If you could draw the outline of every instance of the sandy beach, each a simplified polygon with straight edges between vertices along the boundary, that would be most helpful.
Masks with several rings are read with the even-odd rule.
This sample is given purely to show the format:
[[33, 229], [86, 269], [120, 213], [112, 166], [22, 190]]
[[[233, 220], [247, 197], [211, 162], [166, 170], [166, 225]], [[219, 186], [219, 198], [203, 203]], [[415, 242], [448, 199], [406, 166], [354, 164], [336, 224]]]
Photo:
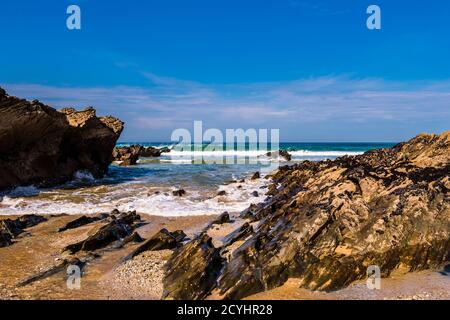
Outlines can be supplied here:
[[[88, 299], [115, 300], [130, 299], [147, 300], [160, 299], [163, 291], [164, 265], [171, 255], [173, 250], [145, 251], [131, 260], [124, 262], [123, 258], [140, 244], [129, 244], [121, 248], [107, 248], [99, 252], [99, 256], [90, 262], [84, 269], [80, 289], [68, 289], [65, 272], [61, 272], [19, 288], [17, 284], [30, 276], [57, 264], [63, 257], [61, 250], [67, 245], [85, 238], [96, 227], [96, 223], [90, 224], [60, 233], [56, 231], [68, 222], [80, 217], [82, 215], [61, 215], [52, 217], [47, 216], [49, 220], [27, 230], [10, 247], [0, 249], [0, 299]], [[313, 291], [299, 287], [299, 281], [294, 278], [277, 288], [249, 296], [247, 300], [341, 300], [345, 299], [380, 300], [431, 300], [450, 299], [450, 269], [445, 269], [433, 271], [429, 270], [416, 273], [403, 273], [399, 270], [389, 278], [382, 279], [382, 290], [368, 290], [365, 281], [359, 281], [344, 289], [330, 292]], [[166, 228], [170, 231], [184, 230], [188, 237], [194, 237], [218, 216], [168, 217], [141, 215], [146, 224], [136, 230], [143, 238], [149, 238], [162, 228]], [[233, 224], [224, 224], [211, 229], [209, 233], [217, 242], [237, 225]], [[0, 220], [16, 217], [10, 216], [0, 216]], [[221, 297], [212, 295], [207, 299], [216, 299]]]
[[[102, 250], [101, 256], [89, 263], [82, 277], [80, 290], [67, 288], [65, 274], [62, 272], [23, 287], [17, 287], [17, 283], [36, 273], [55, 265], [62, 259], [61, 250], [67, 245], [85, 238], [92, 228], [96, 228], [94, 223], [71, 230], [58, 234], [57, 229], [82, 215], [63, 216], [51, 217], [48, 221], [26, 230], [12, 246], [0, 249], [0, 299], [158, 299], [158, 295], [162, 290], [162, 283], [145, 278], [149, 275], [161, 281], [161, 270], [164, 260], [168, 256], [163, 253], [158, 253], [154, 256], [158, 267], [151, 273], [137, 273], [138, 264], [133, 259], [133, 276], [114, 271], [123, 267], [122, 259], [135, 248], [138, 244], [129, 244], [123, 248]], [[162, 228], [166, 228], [171, 231], [182, 229], [188, 236], [192, 236], [204, 227], [213, 217], [209, 216], [200, 216], [171, 218], [145, 215], [143, 219], [147, 224], [141, 227], [136, 231], [144, 238], [150, 237]], [[140, 289], [133, 285], [133, 279], [146, 282]], [[0, 219], [15, 218], [10, 216], [0, 216]]]

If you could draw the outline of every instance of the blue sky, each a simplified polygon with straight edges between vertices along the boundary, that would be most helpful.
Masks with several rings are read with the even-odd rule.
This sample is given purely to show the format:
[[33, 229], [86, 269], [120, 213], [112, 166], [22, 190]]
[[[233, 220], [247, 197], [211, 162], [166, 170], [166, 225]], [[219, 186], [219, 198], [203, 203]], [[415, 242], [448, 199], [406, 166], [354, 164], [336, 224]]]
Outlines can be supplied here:
[[[250, 0], [144, 0], [110, 1], [103, 0], [41, 1], [3, 0], [0, 15], [0, 84], [11, 94], [33, 99], [37, 98], [56, 107], [94, 105], [101, 115], [112, 114], [127, 122], [121, 141], [167, 141], [173, 129], [181, 127], [192, 128], [193, 120], [203, 120], [206, 128], [279, 128], [282, 141], [400, 141], [423, 131], [438, 132], [450, 129], [450, 1], [440, 1], [372, 0], [321, 1], [301, 0], [254, 1]], [[371, 4], [380, 5], [382, 12], [382, 30], [372, 32], [366, 28], [366, 8]], [[66, 7], [71, 4], [79, 4], [82, 14], [82, 30], [70, 31], [66, 28]]]

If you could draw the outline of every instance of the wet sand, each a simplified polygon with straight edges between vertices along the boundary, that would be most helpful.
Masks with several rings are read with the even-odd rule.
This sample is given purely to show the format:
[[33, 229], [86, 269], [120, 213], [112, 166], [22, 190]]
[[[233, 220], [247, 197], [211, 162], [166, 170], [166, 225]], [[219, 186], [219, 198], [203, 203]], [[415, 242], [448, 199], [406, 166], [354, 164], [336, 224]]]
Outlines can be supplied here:
[[[140, 244], [129, 244], [122, 248], [100, 250], [101, 256], [88, 263], [83, 272], [80, 289], [69, 289], [66, 283], [66, 275], [62, 272], [20, 288], [16, 284], [39, 272], [54, 266], [64, 257], [60, 251], [67, 245], [85, 239], [92, 229], [97, 227], [97, 222], [59, 233], [56, 231], [68, 222], [82, 215], [65, 216], [52, 217], [47, 221], [28, 229], [9, 247], [0, 248], [0, 299], [129, 299], [133, 298], [148, 299], [156, 299], [153, 288], [149, 288], [148, 292], [142, 292], [137, 297], [135, 288], [123, 285], [117, 280], [115, 269], [123, 265], [122, 259]], [[216, 216], [203, 216], [181, 217], [176, 218], [144, 215], [140, 215], [147, 224], [135, 230], [144, 238], [149, 238], [163, 227], [171, 231], [182, 229], [190, 238]], [[0, 219], [16, 218], [12, 216], [0, 216]]]
[[[82, 240], [101, 223], [94, 223], [60, 233], [56, 231], [68, 222], [82, 215], [62, 215], [50, 217], [48, 221], [28, 229], [11, 246], [0, 249], [0, 299], [160, 299], [162, 292], [163, 266], [173, 251], [168, 250], [145, 252], [126, 262], [121, 260], [140, 244], [129, 244], [121, 248], [99, 250], [100, 256], [89, 263], [84, 269], [80, 289], [69, 289], [66, 283], [66, 274], [62, 272], [19, 288], [17, 283], [56, 264], [64, 258], [61, 251], [66, 245]], [[357, 282], [342, 290], [331, 292], [316, 292], [299, 288], [299, 279], [290, 279], [282, 286], [271, 290], [253, 295], [247, 298], [264, 300], [277, 299], [287, 300], [370, 299], [450, 299], [450, 271], [448, 267], [444, 270], [403, 274], [399, 271], [389, 278], [381, 280], [381, 290], [368, 290], [365, 281]], [[204, 229], [216, 216], [164, 217], [159, 216], [141, 215], [146, 224], [135, 230], [144, 238], [148, 238], [163, 228], [173, 231], [182, 229], [190, 238]], [[233, 223], [212, 227], [208, 233], [220, 244], [221, 237], [240, 225], [239, 220]], [[15, 217], [9, 216], [0, 216], [0, 220]]]
[[450, 272], [428, 270], [415, 273], [399, 274], [386, 278], [381, 279], [381, 285], [380, 289], [369, 290], [365, 281], [356, 282], [344, 289], [331, 292], [310, 291], [299, 287], [299, 279], [289, 279], [283, 286], [247, 297], [246, 300], [450, 300]]

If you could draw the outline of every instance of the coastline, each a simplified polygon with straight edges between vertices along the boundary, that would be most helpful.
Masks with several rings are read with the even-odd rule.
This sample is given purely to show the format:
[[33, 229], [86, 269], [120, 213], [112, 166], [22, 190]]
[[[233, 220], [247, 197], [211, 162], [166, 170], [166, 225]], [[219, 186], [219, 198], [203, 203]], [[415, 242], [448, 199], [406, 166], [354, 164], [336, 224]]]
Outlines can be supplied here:
[[[91, 224], [60, 233], [56, 230], [66, 223], [82, 216], [83, 215], [67, 215], [52, 217], [46, 222], [30, 228], [20, 236], [18, 241], [9, 247], [1, 248], [0, 253], [0, 299], [124, 299], [139, 298], [132, 287], [129, 294], [120, 283], [114, 283], [114, 270], [122, 265], [122, 259], [140, 244], [131, 244], [119, 249], [110, 249], [102, 250], [101, 257], [88, 263], [86, 270], [81, 279], [81, 289], [67, 289], [65, 274], [61, 272], [23, 287], [17, 287], [18, 283], [38, 272], [55, 265], [63, 256], [60, 251], [67, 245], [80, 240], [87, 236], [97, 225]], [[214, 216], [168, 217], [142, 215], [143, 219], [147, 224], [135, 230], [144, 238], [149, 238], [163, 227], [172, 231], [180, 229], [185, 231], [188, 236], [192, 236], [209, 223]], [[150, 293], [140, 294], [142, 299], [157, 299], [151, 293], [154, 287], [148, 287]], [[5, 219], [12, 218], [11, 216], [0, 216], [0, 221]]]
[[[101, 257], [89, 263], [82, 277], [80, 289], [67, 289], [66, 278], [62, 272], [23, 287], [17, 287], [17, 283], [37, 272], [55, 264], [58, 258], [61, 258], [61, 250], [65, 245], [84, 238], [94, 226], [88, 225], [67, 231], [63, 234], [55, 232], [58, 228], [82, 214], [51, 217], [47, 222], [28, 229], [12, 246], [0, 249], [0, 299], [89, 300], [152, 300], [161, 298], [163, 287], [163, 267], [173, 250], [147, 251], [126, 262], [121, 261], [123, 257], [136, 248], [138, 243], [118, 249], [112, 249], [102, 252]], [[300, 288], [300, 282], [294, 278], [277, 288], [249, 296], [244, 300], [352, 300], [356, 299], [373, 300], [450, 300], [450, 293], [447, 289], [450, 284], [450, 270], [427, 270], [414, 273], [397, 272], [388, 278], [382, 278], [382, 290], [367, 290], [364, 280], [356, 282], [344, 289], [328, 292], [316, 291]], [[172, 231], [180, 229], [185, 231], [188, 236], [193, 237], [218, 216], [165, 217], [159, 216], [141, 215], [147, 224], [136, 230], [145, 238], [149, 238], [162, 228]], [[227, 230], [216, 231], [216, 235], [225, 234]], [[0, 221], [12, 217], [8, 216], [0, 216]], [[212, 295], [207, 299], [220, 299], [220, 297]]]

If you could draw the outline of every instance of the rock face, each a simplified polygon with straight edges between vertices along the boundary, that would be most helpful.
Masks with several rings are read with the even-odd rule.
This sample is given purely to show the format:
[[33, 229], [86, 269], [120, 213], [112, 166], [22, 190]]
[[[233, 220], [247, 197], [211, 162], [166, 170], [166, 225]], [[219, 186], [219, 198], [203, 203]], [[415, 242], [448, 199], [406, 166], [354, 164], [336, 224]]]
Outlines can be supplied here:
[[215, 282], [222, 266], [222, 260], [219, 250], [214, 248], [211, 237], [204, 233], [180, 249], [176, 250], [173, 256], [166, 264], [166, 275], [164, 281], [164, 289], [163, 298], [170, 299], [183, 299], [187, 300], [204, 299], [215, 286]]
[[0, 190], [20, 185], [41, 184], [47, 185], [64, 182], [73, 178], [75, 172], [79, 170], [85, 170], [100, 178], [106, 171], [112, 160], [111, 154], [117, 140], [123, 129], [123, 122], [112, 117], [97, 117], [94, 109], [90, 107], [78, 113], [75, 109], [68, 108], [58, 111], [36, 100], [28, 101], [7, 95], [5, 91], [0, 88]]
[[302, 287], [317, 290], [333, 290], [345, 287], [356, 280], [366, 278], [367, 268], [372, 265], [379, 266], [383, 278], [389, 276], [392, 271], [398, 269], [407, 272], [439, 267], [450, 260], [450, 131], [439, 135], [420, 135], [408, 142], [399, 144], [392, 148], [370, 151], [360, 156], [339, 158], [333, 161], [311, 162], [306, 161], [296, 165], [282, 167], [272, 177], [274, 183], [265, 202], [246, 210], [244, 217], [258, 224], [251, 236], [237, 248], [208, 248], [208, 250], [232, 251], [230, 261], [221, 260], [222, 266], [217, 268], [217, 260], [203, 260], [201, 270], [214, 270], [208, 275], [214, 279], [212, 286], [201, 286], [200, 279], [186, 273], [197, 272], [188, 268], [193, 256], [201, 255], [204, 249], [196, 243], [184, 245], [172, 258], [170, 264], [178, 269], [187, 268], [185, 274], [168, 271], [165, 282], [171, 298], [203, 298], [213, 292], [226, 299], [237, 299], [282, 285], [289, 277], [299, 278]]

